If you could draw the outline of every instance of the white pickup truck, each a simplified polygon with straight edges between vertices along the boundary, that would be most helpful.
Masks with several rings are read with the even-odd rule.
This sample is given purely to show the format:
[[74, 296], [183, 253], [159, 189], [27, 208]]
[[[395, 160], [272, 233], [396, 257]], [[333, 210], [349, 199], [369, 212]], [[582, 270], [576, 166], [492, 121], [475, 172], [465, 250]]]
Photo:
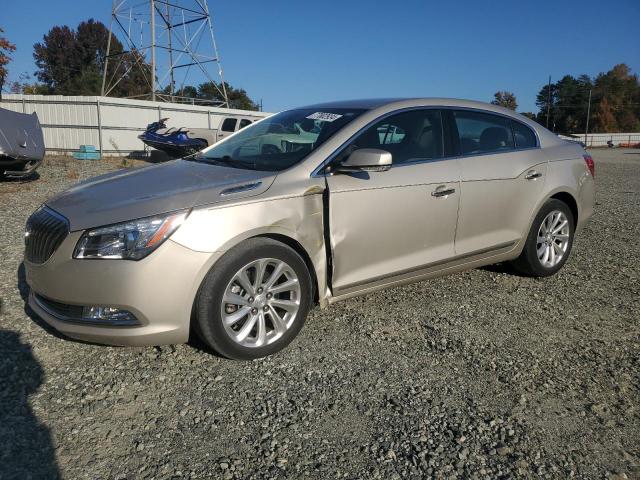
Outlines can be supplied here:
[[163, 118], [148, 125], [144, 133], [137, 137], [148, 146], [161, 150], [174, 157], [182, 157], [196, 152], [219, 141], [229, 135], [249, 125], [259, 119], [246, 116], [229, 115], [224, 117], [219, 124], [219, 128], [215, 129], [180, 127], [181, 128], [167, 127], [168, 118]]

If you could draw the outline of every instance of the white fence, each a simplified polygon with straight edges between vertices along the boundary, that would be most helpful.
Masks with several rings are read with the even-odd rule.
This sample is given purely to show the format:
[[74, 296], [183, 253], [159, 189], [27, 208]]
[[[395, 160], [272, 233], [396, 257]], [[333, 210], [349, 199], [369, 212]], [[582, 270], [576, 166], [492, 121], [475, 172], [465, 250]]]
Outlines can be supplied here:
[[46, 149], [48, 153], [67, 154], [79, 150], [80, 145], [93, 145], [105, 155], [121, 155], [143, 150], [145, 146], [137, 137], [148, 124], [165, 117], [169, 117], [168, 126], [179, 127], [217, 129], [225, 116], [236, 115], [252, 119], [257, 119], [270, 115], [269, 113], [200, 106], [106, 97], [80, 96], [57, 96], [4, 94], [0, 107], [24, 113], [36, 112], [43, 128]]
[[587, 145], [587, 147], [605, 147], [610, 140], [615, 146], [622, 144], [626, 146], [640, 143], [640, 133], [596, 133], [592, 134], [588, 134], [585, 141], [585, 134], [573, 134], [570, 138], [581, 141]]

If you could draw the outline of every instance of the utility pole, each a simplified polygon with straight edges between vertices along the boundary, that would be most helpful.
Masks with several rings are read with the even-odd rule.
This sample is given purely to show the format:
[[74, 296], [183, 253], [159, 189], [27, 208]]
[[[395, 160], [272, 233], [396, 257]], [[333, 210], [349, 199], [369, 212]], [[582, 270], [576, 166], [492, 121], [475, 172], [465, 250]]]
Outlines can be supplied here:
[[551, 100], [551, 76], [549, 76], [548, 83], [548, 93], [547, 106], [546, 125], [547, 130], [549, 127], [550, 114]]
[[585, 139], [585, 148], [587, 144], [587, 139], [589, 128], [589, 124], [590, 110], [592, 93], [592, 89], [590, 89], [589, 92], [588, 103], [588, 107], [586, 120]]
[[109, 55], [111, 46], [112, 33], [113, 27], [113, 21], [116, 9], [115, 0], [114, 1], [112, 7], [112, 14], [110, 22], [109, 30], [109, 34], [107, 42], [107, 47], [104, 66], [102, 82], [101, 91], [101, 96], [105, 96], [105, 91], [106, 85]]
[[155, 46], [156, 42], [155, 27], [155, 0], [150, 0], [150, 11], [151, 17], [150, 21], [151, 23], [150, 29], [151, 27], [151, 95], [152, 101], [156, 101], [156, 69]]

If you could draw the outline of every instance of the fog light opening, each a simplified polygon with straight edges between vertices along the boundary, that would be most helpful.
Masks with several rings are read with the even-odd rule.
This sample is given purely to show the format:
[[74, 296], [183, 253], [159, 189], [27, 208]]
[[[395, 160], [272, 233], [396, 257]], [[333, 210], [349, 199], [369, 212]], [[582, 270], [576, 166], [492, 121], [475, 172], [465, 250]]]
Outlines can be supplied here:
[[107, 323], [115, 325], [135, 325], [140, 324], [136, 318], [131, 312], [117, 308], [108, 306], [84, 306], [82, 318], [87, 321], [94, 322]]

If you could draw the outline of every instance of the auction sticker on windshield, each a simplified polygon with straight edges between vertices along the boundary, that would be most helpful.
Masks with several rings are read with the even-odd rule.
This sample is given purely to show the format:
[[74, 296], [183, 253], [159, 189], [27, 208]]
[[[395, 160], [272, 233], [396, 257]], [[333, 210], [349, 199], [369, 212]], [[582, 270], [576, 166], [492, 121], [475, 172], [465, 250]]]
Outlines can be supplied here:
[[322, 112], [316, 112], [306, 117], [307, 119], [324, 121], [328, 122], [332, 122], [342, 117], [342, 115], [338, 114]]

